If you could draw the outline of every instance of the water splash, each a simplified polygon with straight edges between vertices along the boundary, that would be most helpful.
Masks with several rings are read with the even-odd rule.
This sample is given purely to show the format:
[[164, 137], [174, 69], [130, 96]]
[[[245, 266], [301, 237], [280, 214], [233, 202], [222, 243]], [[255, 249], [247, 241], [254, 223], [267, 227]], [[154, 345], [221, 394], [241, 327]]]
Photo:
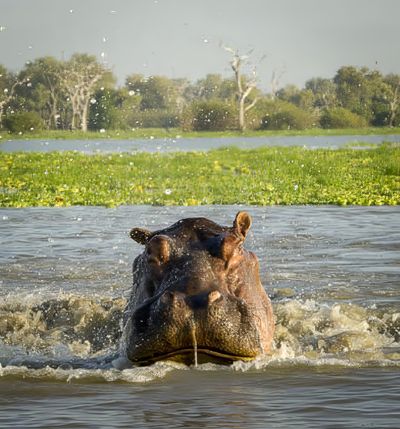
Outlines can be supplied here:
[[[139, 375], [138, 371], [126, 372], [132, 366], [118, 360], [118, 349], [121, 338], [121, 319], [126, 303], [125, 299], [100, 296], [91, 298], [75, 294], [63, 294], [45, 301], [41, 296], [14, 294], [0, 299], [0, 363], [3, 367], [0, 373], [4, 376], [21, 373], [14, 368], [24, 368], [24, 377], [32, 370], [32, 376], [62, 374], [51, 371], [37, 372], [46, 368], [68, 370], [72, 378], [89, 377], [104, 372], [100, 377], [112, 381], [117, 370], [123, 370], [125, 375], [115, 379], [121, 380], [129, 374]], [[276, 330], [272, 354], [249, 363], [237, 362], [228, 368], [235, 371], [267, 370], [277, 367], [323, 367], [337, 366], [341, 367], [400, 366], [400, 314], [397, 308], [364, 307], [356, 304], [336, 303], [332, 304], [310, 300], [284, 299], [273, 302], [276, 319]], [[226, 370], [221, 365], [199, 364], [196, 324], [191, 320], [190, 330], [192, 339], [194, 367], [198, 370]], [[141, 371], [153, 371], [153, 366]], [[138, 379], [145, 380], [141, 375]]]

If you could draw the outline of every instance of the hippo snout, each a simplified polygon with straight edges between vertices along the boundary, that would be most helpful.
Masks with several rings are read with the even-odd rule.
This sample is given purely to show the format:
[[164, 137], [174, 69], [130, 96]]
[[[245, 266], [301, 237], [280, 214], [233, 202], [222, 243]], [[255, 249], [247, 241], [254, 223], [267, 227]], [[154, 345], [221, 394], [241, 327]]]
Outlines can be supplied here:
[[189, 364], [194, 362], [193, 353], [194, 347], [198, 349], [199, 354], [204, 357], [199, 360], [216, 361], [223, 360], [227, 362], [252, 359], [263, 352], [262, 346], [257, 329], [250, 315], [251, 311], [241, 299], [214, 290], [187, 296], [179, 292], [166, 291], [157, 302], [152, 303], [146, 312], [142, 310], [132, 317], [132, 324], [131, 331], [136, 336], [127, 340], [127, 357], [135, 363], [144, 364], [167, 358], [184, 362]]

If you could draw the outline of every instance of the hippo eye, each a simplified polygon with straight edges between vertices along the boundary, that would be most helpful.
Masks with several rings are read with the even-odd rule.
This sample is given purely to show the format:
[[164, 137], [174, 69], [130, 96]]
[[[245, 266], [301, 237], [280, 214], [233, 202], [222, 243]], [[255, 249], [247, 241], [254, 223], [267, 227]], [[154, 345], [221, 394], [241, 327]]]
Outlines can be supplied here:
[[171, 239], [167, 236], [163, 235], [156, 235], [149, 241], [146, 247], [147, 260], [149, 264], [164, 265], [170, 260], [172, 247]]
[[241, 251], [243, 242], [237, 236], [232, 234], [228, 234], [228, 235], [224, 237], [221, 243], [220, 254], [223, 260], [227, 262], [230, 260], [236, 251]]

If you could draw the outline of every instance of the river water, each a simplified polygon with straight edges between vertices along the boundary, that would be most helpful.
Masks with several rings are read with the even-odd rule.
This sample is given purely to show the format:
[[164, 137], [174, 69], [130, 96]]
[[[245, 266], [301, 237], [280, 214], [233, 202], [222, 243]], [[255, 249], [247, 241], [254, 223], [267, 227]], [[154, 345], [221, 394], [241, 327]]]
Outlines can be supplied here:
[[[398, 428], [400, 420], [400, 207], [347, 207], [317, 206], [266, 207], [210, 206], [186, 208], [178, 207], [123, 206], [115, 209], [95, 207], [0, 209], [0, 428], [124, 428], [128, 427], [287, 428], [291, 427], [328, 428], [368, 427]], [[140, 368], [117, 369], [112, 365], [117, 353], [121, 314], [131, 285], [131, 263], [142, 248], [127, 236], [133, 225], [154, 229], [166, 226], [183, 217], [206, 216], [221, 224], [230, 225], [239, 209], [247, 209], [253, 218], [253, 226], [245, 244], [259, 256], [263, 283], [272, 298], [276, 319], [275, 349], [271, 355], [250, 363], [237, 362], [231, 366], [204, 364], [195, 368], [168, 362]]]
[[112, 140], [108, 139], [90, 140], [19, 140], [5, 141], [0, 144], [0, 152], [29, 152], [76, 151], [91, 154], [95, 153], [148, 152], [206, 151], [222, 147], [233, 146], [243, 149], [249, 149], [267, 146], [278, 146], [285, 147], [298, 146], [312, 149], [325, 148], [336, 149], [347, 146], [352, 146], [365, 148], [364, 144], [379, 144], [383, 142], [399, 142], [400, 135], [376, 135], [350, 136], [278, 136], [244, 137], [204, 138], [186, 138], [174, 137], [159, 139]]

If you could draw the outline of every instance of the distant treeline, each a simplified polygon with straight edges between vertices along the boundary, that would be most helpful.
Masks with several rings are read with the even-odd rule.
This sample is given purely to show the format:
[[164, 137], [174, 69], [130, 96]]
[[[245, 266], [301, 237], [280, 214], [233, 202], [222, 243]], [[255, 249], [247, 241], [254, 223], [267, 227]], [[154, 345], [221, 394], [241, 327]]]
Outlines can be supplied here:
[[[66, 62], [50, 57], [39, 58], [29, 63], [18, 73], [12, 73], [0, 64], [0, 128], [14, 133], [45, 129], [86, 130], [99, 130], [143, 128], [171, 128], [180, 127], [185, 130], [225, 130], [238, 129], [240, 125], [238, 121], [240, 91], [250, 80], [245, 76], [225, 78], [218, 74], [210, 74], [194, 83], [186, 79], [172, 79], [162, 76], [128, 75], [122, 87], [117, 87], [115, 76], [92, 56], [85, 54], [75, 54]], [[382, 75], [379, 71], [351, 66], [340, 67], [333, 79], [311, 78], [302, 89], [290, 84], [265, 95], [258, 87], [252, 87], [244, 100], [245, 126], [249, 129], [306, 129], [315, 127], [328, 128], [346, 128], [370, 126], [400, 126], [400, 74]]]

